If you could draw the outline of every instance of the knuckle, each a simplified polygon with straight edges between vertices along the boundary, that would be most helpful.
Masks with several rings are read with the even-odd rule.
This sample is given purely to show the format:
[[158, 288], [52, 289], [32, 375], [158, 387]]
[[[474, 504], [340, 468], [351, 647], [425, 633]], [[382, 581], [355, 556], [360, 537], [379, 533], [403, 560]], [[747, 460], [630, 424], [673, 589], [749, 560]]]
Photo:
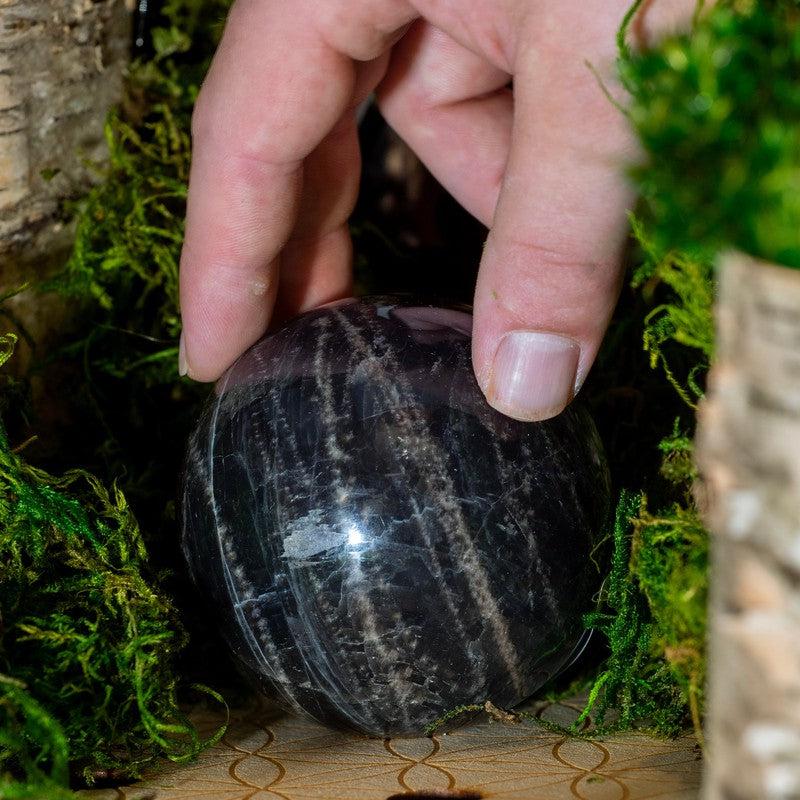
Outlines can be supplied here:
[[602, 325], [618, 294], [622, 276], [621, 266], [615, 259], [593, 258], [585, 250], [568, 241], [549, 242], [510, 237], [491, 249], [487, 265], [491, 277], [489, 281], [496, 304], [511, 318], [524, 321], [534, 307], [565, 328], [590, 331]]
[[411, 5], [404, 0], [376, 0], [372, 3], [356, 6], [347, 0], [329, 0], [318, 5], [316, 15], [320, 32], [331, 47], [357, 61], [371, 61], [378, 57], [394, 44], [408, 23], [416, 14]]

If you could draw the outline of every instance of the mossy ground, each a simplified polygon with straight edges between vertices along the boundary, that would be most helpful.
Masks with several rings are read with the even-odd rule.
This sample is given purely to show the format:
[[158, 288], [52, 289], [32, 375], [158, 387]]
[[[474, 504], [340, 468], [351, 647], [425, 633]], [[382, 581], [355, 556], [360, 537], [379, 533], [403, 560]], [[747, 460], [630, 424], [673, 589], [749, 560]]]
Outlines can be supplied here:
[[[220, 674], [195, 673], [199, 658], [181, 657], [186, 632], [204, 624], [190, 613], [177, 552], [174, 489], [186, 435], [203, 390], [175, 374], [179, 320], [177, 280], [190, 151], [190, 112], [225, 14], [227, 0], [166, 0], [153, 39], [154, 53], [131, 68], [126, 101], [107, 121], [111, 165], [101, 168], [98, 186], [63, 214], [78, 217], [75, 250], [63, 273], [34, 291], [60, 292], [79, 304], [82, 312], [57, 349], [33, 367], [41, 374], [62, 370], [56, 402], [69, 406], [73, 422], [57, 460], [78, 466], [57, 477], [27, 464], [22, 444], [37, 428], [22, 379], [4, 379], [1, 396], [8, 433], [0, 438], [0, 797], [59, 797], [82, 780], [128, 777], [158, 756], [190, 757], [201, 744], [178, 710], [179, 689], [200, 677], [218, 686]], [[585, 394], [597, 417], [611, 458], [620, 503], [609, 539], [612, 565], [596, 609], [586, 618], [607, 640], [591, 674], [578, 676], [591, 691], [587, 709], [605, 730], [637, 726], [672, 735], [693, 723], [698, 732], [703, 710], [705, 614], [708, 538], [694, 500], [692, 450], [695, 411], [713, 349], [714, 253], [729, 246], [799, 267], [800, 85], [796, 80], [800, 45], [797, 2], [722, 0], [712, 12], [699, 14], [694, 35], [671, 40], [648, 55], [621, 54], [620, 67], [633, 101], [630, 116], [649, 157], [633, 174], [645, 201], [633, 224], [632, 276]], [[422, 288], [413, 267], [427, 256], [387, 246], [392, 230], [377, 231], [364, 207], [355, 223], [360, 283], [375, 288]], [[463, 269], [440, 274], [466, 293], [471, 275]], [[441, 238], [447, 243], [450, 211], [442, 215]], [[369, 272], [374, 258], [382, 261], [382, 278]], [[13, 344], [8, 336], [0, 341], [8, 359]]]

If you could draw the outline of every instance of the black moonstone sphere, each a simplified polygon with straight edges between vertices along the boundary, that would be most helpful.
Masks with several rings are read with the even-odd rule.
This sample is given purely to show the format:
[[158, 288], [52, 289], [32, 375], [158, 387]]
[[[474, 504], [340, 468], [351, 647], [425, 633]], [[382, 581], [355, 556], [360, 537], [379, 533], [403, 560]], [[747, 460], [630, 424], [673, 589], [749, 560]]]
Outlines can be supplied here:
[[471, 315], [460, 309], [432, 307], [398, 298], [369, 298], [339, 303], [305, 314], [250, 347], [219, 382], [189, 443], [183, 494], [183, 547], [194, 581], [209, 600], [238, 663], [256, 686], [290, 710], [376, 736], [422, 735], [428, 725], [453, 708], [487, 700], [508, 708], [526, 699], [574, 658], [584, 638], [582, 614], [590, 609], [601, 579], [591, 555], [610, 509], [608, 472], [596, 430], [586, 411], [574, 404], [554, 420], [524, 424], [497, 413], [487, 404], [473, 376], [470, 354]]

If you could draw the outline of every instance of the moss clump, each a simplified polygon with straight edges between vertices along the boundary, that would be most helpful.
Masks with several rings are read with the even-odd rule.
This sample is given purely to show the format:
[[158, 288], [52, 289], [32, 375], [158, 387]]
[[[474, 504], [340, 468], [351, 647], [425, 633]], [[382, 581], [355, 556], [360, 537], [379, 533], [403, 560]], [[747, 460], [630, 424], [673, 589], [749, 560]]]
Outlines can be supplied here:
[[[613, 531], [613, 553], [611, 569], [602, 597], [603, 608], [587, 616], [586, 624], [604, 634], [609, 644], [610, 654], [592, 685], [586, 706], [576, 722], [576, 729], [592, 714], [598, 733], [629, 729], [634, 726], [645, 726], [665, 735], [677, 734], [682, 728], [685, 715], [682, 696], [663, 660], [653, 648], [654, 626], [649, 608], [631, 569], [631, 518], [636, 514], [641, 502], [640, 496], [623, 491], [617, 510]], [[613, 713], [607, 722], [609, 711]]]
[[[71, 771], [88, 784], [99, 778], [137, 776], [143, 766], [162, 755], [178, 761], [193, 757], [203, 745], [196, 731], [180, 714], [176, 697], [175, 656], [185, 643], [172, 603], [158, 588], [158, 576], [152, 574], [139, 528], [123, 494], [114, 486], [109, 490], [90, 474], [78, 469], [56, 477], [26, 463], [0, 424], [0, 736], [0, 794], [12, 797], [60, 796], [67, 787]], [[10, 356], [13, 338], [0, 337], [4, 361]]]
[[649, 52], [621, 59], [621, 74], [632, 98], [630, 118], [648, 157], [646, 164], [633, 172], [653, 219], [650, 235], [659, 251], [681, 250], [710, 259], [719, 249], [736, 248], [754, 256], [800, 269], [800, 81], [800, 4], [795, 0], [722, 0], [706, 12], [701, 10], [692, 34], [673, 38]]
[[715, 283], [712, 261], [708, 258], [673, 248], [662, 254], [655, 248], [652, 238], [653, 220], [646, 224], [632, 216], [632, 232], [642, 251], [643, 260], [633, 274], [632, 285], [640, 289], [652, 307], [643, 320], [643, 346], [649, 356], [651, 368], [660, 367], [671, 385], [686, 404], [693, 408], [703, 393], [702, 384], [713, 354], [714, 346], [713, 300]]
[[631, 567], [637, 584], [647, 601], [651, 618], [650, 644], [653, 651], [665, 664], [673, 683], [678, 686], [684, 713], [687, 706], [697, 735], [702, 742], [701, 718], [703, 709], [706, 667], [705, 646], [708, 561], [708, 534], [693, 503], [674, 503], [659, 514], [651, 514], [644, 502], [635, 518]]
[[594, 682], [582, 720], [592, 711], [600, 732], [642, 726], [663, 735], [675, 735], [684, 730], [689, 720], [701, 742], [706, 653], [705, 644], [709, 538], [692, 493], [697, 474], [693, 459], [694, 410], [703, 393], [703, 384], [713, 351], [713, 269], [710, 261], [683, 251], [658, 252], [649, 238], [650, 225], [634, 218], [633, 231], [641, 247], [642, 260], [631, 281], [641, 291], [651, 308], [642, 319], [642, 342], [652, 369], [659, 369], [682, 401], [684, 406], [659, 445], [661, 464], [659, 475], [650, 475], [636, 488], [640, 495], [623, 492], [613, 536], [613, 566], [600, 600], [601, 610], [587, 619], [606, 636], [611, 654]]
[[[93, 323], [75, 337], [74, 349], [82, 349], [91, 370], [145, 384], [174, 383], [180, 320], [178, 308], [178, 265], [182, 239], [190, 160], [190, 115], [209, 57], [208, 51], [199, 56], [190, 48], [192, 32], [202, 39], [197, 18], [205, 2], [168, 3], [170, 27], [156, 28], [153, 37], [156, 50], [152, 59], [131, 65], [124, 114], [114, 109], [104, 126], [110, 157], [100, 174], [101, 180], [70, 212], [77, 216], [76, 238], [72, 253], [63, 271], [42, 288], [71, 296], [86, 304]], [[178, 21], [189, 27], [177, 28]]]

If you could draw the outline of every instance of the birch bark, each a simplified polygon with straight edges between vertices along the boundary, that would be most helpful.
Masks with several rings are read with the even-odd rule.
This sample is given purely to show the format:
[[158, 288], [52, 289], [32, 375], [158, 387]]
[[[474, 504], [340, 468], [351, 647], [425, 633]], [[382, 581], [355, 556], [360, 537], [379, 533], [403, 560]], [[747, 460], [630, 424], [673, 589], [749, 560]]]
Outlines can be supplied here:
[[[130, 53], [132, 0], [0, 0], [0, 293], [41, 277], [62, 264], [70, 248], [73, 231], [63, 212], [64, 200], [81, 196], [97, 176], [90, 162], [102, 162], [108, 156], [102, 128], [109, 108], [121, 100], [123, 75]], [[71, 314], [62, 301], [27, 292], [4, 305], [44, 349], [50, 336]], [[27, 339], [22, 338], [11, 367], [23, 371], [31, 356]], [[7, 318], [2, 320], [2, 330], [14, 329]]]
[[87, 161], [104, 159], [103, 121], [109, 108], [121, 98], [122, 77], [130, 49], [130, 24], [132, 0], [0, 0], [0, 259], [12, 259], [13, 254], [25, 251], [27, 256], [50, 251], [52, 242], [63, 238], [58, 210], [63, 199], [76, 195], [93, 177]]
[[711, 749], [705, 784], [706, 800], [787, 800], [800, 798], [800, 272], [758, 262], [737, 253], [722, 258], [719, 273], [720, 287], [717, 311], [717, 360], [710, 377], [708, 398], [700, 414], [697, 453], [708, 492], [708, 517], [713, 537], [708, 740]]

